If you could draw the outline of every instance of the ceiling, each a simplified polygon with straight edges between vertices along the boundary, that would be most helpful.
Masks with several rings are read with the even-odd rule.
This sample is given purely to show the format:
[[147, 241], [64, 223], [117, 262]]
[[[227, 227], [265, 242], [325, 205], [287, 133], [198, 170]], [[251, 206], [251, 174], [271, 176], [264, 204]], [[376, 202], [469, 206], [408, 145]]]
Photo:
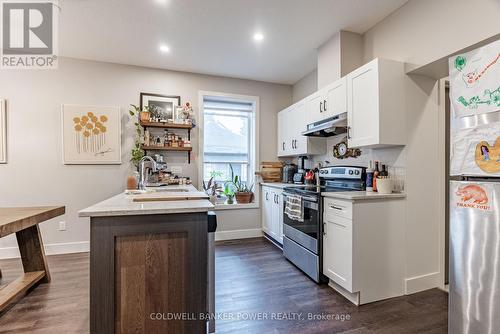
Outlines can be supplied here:
[[[316, 48], [337, 31], [344, 30], [360, 33], [364, 32], [405, 3], [406, 0], [190, 0], [60, 0], [59, 52], [61, 56], [110, 62], [257, 80], [289, 84], [293, 84], [316, 67]], [[261, 32], [265, 38], [258, 43], [252, 39], [255, 32]], [[163, 53], [158, 49], [163, 42], [171, 49], [168, 53]]]

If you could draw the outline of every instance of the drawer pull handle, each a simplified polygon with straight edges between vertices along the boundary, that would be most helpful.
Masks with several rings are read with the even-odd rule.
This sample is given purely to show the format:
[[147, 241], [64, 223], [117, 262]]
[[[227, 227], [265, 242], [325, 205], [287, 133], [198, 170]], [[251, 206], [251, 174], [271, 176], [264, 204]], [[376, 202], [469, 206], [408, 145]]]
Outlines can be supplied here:
[[341, 223], [332, 222], [333, 224], [343, 228], [347, 228], [347, 225], [339, 224]]
[[337, 210], [338, 210], [342, 211], [343, 209], [343, 208], [332, 205], [330, 205], [330, 208]]

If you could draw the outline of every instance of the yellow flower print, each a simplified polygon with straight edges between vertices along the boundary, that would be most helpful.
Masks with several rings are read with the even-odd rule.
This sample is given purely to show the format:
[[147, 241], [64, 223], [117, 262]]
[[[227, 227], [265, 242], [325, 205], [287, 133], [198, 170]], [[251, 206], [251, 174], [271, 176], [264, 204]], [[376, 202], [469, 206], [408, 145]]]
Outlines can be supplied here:
[[76, 124], [78, 125], [75, 125], [74, 129], [76, 130], [74, 131], [80, 132], [82, 130], [82, 126], [80, 124]]
[[103, 115], [101, 116], [100, 117], [100, 121], [104, 123], [108, 121], [108, 120], [107, 116]]
[[87, 123], [86, 126], [86, 128], [90, 130], [91, 128], [92, 130], [93, 126], [91, 123]]
[[98, 135], [100, 133], [99, 129], [95, 128], [92, 130], [92, 132], [94, 135]]
[[92, 112], [88, 112], [87, 114], [89, 118], [90, 116], [90, 118], [94, 117], [94, 114]]
[[86, 131], [83, 132], [83, 134], [85, 137], [89, 137], [90, 136], [90, 132], [86, 130]]
[[77, 124], [75, 123], [80, 123], [80, 118], [78, 117], [74, 117], [73, 120], [74, 123]]

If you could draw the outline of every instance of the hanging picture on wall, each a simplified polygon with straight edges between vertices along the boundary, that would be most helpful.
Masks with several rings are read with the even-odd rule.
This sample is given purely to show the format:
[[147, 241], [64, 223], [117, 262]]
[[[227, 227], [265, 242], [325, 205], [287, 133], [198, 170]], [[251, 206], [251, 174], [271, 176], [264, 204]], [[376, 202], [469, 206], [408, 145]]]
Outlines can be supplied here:
[[7, 127], [6, 104], [5, 100], [1, 99], [0, 100], [0, 163], [7, 163]]
[[62, 105], [63, 164], [121, 164], [121, 132], [120, 111], [120, 107], [82, 106], [84, 105]]
[[146, 93], [140, 93], [140, 107], [142, 111], [146, 106], [150, 112], [150, 116], [152, 121], [163, 122], [173, 122], [174, 120], [176, 107], [181, 105], [181, 101], [180, 96], [175, 96], [165, 95]]

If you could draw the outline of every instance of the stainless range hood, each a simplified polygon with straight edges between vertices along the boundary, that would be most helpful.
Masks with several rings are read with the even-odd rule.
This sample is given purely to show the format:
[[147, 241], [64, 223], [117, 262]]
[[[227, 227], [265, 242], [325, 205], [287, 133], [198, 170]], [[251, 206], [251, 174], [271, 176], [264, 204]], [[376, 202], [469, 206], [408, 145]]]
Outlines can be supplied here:
[[338, 115], [307, 125], [307, 130], [301, 133], [305, 136], [324, 137], [328, 137], [348, 132], [347, 131], [347, 113], [343, 113]]

